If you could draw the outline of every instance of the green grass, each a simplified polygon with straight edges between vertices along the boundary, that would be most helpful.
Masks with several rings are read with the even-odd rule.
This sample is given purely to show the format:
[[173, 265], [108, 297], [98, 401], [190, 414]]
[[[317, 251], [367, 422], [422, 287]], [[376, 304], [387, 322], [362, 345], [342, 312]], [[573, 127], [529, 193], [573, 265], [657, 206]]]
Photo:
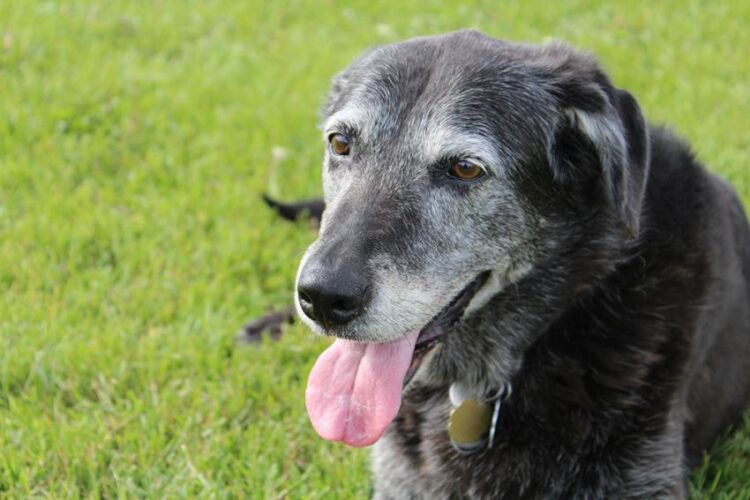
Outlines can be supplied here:
[[[154, 0], [65, 1], [3, 0], [0, 7], [0, 496], [92, 497], [145, 496], [361, 497], [370, 493], [367, 453], [319, 441], [306, 420], [303, 402], [305, 378], [316, 355], [326, 345], [297, 325], [279, 342], [241, 349], [231, 341], [242, 321], [288, 302], [297, 260], [314, 235], [304, 227], [276, 222], [259, 203], [260, 191], [291, 199], [319, 194], [321, 148], [316, 116], [331, 76], [368, 45], [472, 26], [499, 37], [532, 41], [560, 38], [597, 53], [618, 84], [636, 94], [652, 121], [670, 123], [693, 144], [700, 157], [732, 182], [750, 203], [748, 108], [750, 103], [750, 4], [674, 0], [617, 6], [579, 2], [389, 2], [290, 2]], [[691, 480], [694, 497], [750, 498], [750, 418], [742, 430], [717, 446]]]

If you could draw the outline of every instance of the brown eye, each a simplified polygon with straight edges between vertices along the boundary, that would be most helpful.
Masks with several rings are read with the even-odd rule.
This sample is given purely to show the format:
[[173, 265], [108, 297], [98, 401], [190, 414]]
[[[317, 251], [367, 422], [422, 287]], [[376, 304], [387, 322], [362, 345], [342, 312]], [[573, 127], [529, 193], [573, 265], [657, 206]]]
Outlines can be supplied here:
[[330, 135], [329, 140], [330, 146], [333, 153], [340, 156], [344, 156], [349, 155], [350, 151], [350, 146], [349, 139], [345, 135], [338, 133]]
[[474, 180], [482, 177], [485, 173], [484, 169], [480, 166], [467, 160], [460, 160], [451, 166], [448, 172], [448, 176], [462, 180]]

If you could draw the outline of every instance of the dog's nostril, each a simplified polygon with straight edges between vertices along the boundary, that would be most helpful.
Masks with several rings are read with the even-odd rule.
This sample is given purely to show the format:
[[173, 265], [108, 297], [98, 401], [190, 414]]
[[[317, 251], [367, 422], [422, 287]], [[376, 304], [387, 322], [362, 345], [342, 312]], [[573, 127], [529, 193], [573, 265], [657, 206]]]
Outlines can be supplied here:
[[311, 299], [307, 292], [303, 290], [299, 289], [301, 290], [298, 290], [298, 295], [300, 302], [303, 302], [312, 303]]
[[346, 297], [331, 297], [327, 303], [322, 305], [320, 312], [326, 322], [335, 325], [340, 325], [350, 321], [360, 314], [362, 302], [359, 295]]
[[360, 300], [353, 298], [349, 298], [335, 301], [331, 303], [330, 307], [334, 310], [339, 311], [343, 313], [349, 313], [357, 310], [360, 306]]
[[315, 309], [313, 301], [309, 292], [303, 289], [298, 289], [298, 298], [300, 306], [305, 314], [312, 319], [316, 321], [319, 319], [316, 315]]
[[361, 313], [362, 301], [358, 298], [354, 297], [332, 301], [324, 314], [331, 324], [342, 324], [352, 320]]

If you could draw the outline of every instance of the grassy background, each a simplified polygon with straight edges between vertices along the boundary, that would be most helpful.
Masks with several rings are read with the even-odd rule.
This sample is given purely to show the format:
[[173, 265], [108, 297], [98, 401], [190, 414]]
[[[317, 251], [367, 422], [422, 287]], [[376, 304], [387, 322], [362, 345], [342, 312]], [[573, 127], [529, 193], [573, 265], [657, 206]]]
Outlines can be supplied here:
[[[323, 443], [312, 432], [303, 409], [305, 377], [323, 344], [297, 325], [279, 342], [241, 349], [233, 344], [233, 334], [246, 319], [288, 302], [297, 260], [314, 235], [304, 227], [278, 222], [258, 203], [260, 191], [291, 199], [319, 194], [321, 147], [315, 121], [330, 77], [368, 45], [472, 26], [498, 37], [539, 42], [554, 36], [597, 53], [617, 83], [637, 95], [651, 121], [672, 123], [713, 170], [727, 176], [750, 203], [748, 108], [750, 92], [750, 2], [680, 1], [604, 3], [570, 2], [387, 2], [290, 1], [286, 2], [155, 0], [64, 1], [6, 0], [0, 2], [0, 496], [29, 497], [169, 496], [340, 497], [364, 496], [370, 491], [366, 452]], [[750, 498], [750, 418], [742, 431], [719, 444], [691, 480], [694, 497]]]

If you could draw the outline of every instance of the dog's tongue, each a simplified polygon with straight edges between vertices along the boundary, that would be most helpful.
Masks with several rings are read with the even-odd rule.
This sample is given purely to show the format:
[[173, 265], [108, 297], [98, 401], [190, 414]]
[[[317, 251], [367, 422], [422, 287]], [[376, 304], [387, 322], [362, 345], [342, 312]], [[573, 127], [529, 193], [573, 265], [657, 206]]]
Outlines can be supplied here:
[[333, 441], [340, 441], [352, 446], [370, 446], [382, 436], [386, 428], [396, 415], [400, 406], [403, 381], [411, 360], [419, 332], [415, 331], [393, 342], [381, 344], [358, 343], [339, 339], [319, 357], [310, 374], [306, 392], [306, 407], [314, 428], [322, 438]]

